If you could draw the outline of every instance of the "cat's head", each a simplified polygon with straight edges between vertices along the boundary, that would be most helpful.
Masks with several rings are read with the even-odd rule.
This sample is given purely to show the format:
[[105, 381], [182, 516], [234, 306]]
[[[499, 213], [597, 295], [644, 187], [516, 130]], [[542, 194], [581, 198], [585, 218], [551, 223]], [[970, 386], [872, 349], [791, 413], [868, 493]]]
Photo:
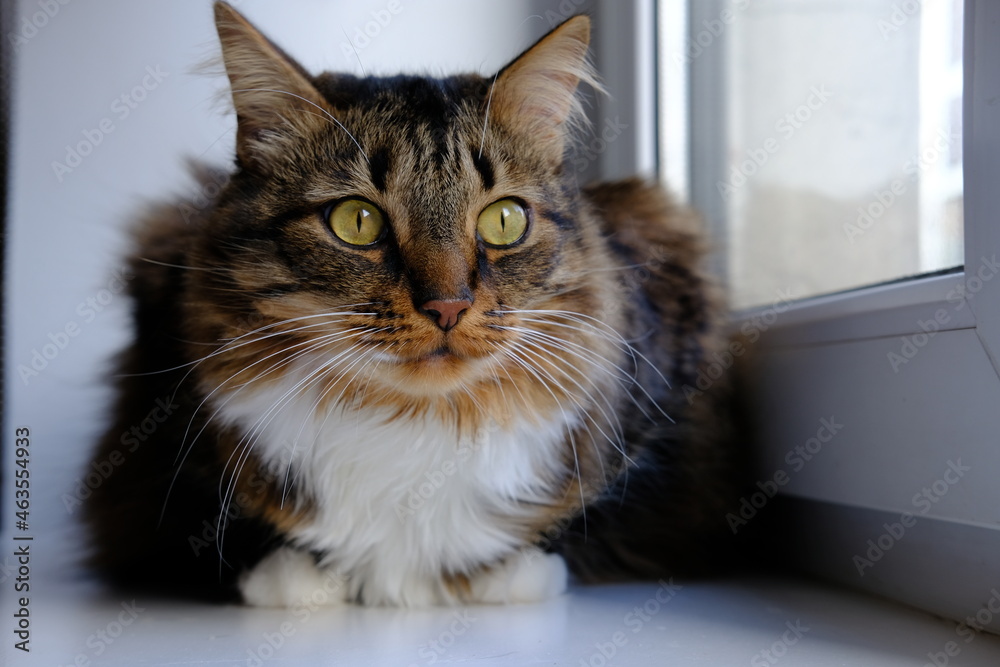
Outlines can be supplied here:
[[414, 76], [364, 77], [330, 73], [311, 76], [226, 4], [216, 3], [216, 20], [237, 118], [237, 171], [205, 224], [206, 233], [194, 260], [210, 270], [200, 274], [196, 300], [205, 331], [229, 341], [204, 367], [208, 383], [268, 382], [296, 367], [329, 386], [327, 396], [357, 396], [362, 388], [372, 396], [400, 394], [414, 398], [452, 395], [480, 385], [534, 384], [538, 394], [522, 400], [545, 402], [568, 384], [559, 363], [580, 369], [616, 346], [603, 323], [612, 307], [601, 270], [609, 261], [594, 217], [580, 197], [576, 179], [565, 159], [574, 126], [583, 115], [577, 90], [580, 81], [596, 85], [587, 58], [590, 23], [583, 15], [564, 22], [494, 76], [466, 75], [436, 78]]

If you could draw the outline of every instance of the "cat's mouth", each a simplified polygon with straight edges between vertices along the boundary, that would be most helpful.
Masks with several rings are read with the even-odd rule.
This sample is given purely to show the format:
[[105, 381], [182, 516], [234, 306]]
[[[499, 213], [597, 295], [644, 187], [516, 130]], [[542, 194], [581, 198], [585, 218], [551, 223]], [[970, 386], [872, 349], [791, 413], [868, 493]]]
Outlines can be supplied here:
[[377, 354], [379, 375], [389, 387], [404, 393], [424, 397], [448, 394], [457, 389], [466, 388], [495, 375], [495, 351], [478, 339], [470, 340], [468, 336], [450, 334], [446, 336], [428, 337], [422, 340], [411, 339], [393, 348], [379, 350]]
[[414, 396], [426, 397], [441, 396], [466, 385], [480, 375], [479, 365], [474, 358], [467, 357], [447, 344], [437, 346], [430, 346], [417, 350], [411, 350], [409, 354], [396, 354], [384, 360], [389, 362], [386, 378], [390, 385], [395, 389]]
[[442, 337], [437, 340], [428, 340], [417, 342], [408, 350], [397, 352], [397, 361], [403, 365], [435, 368], [447, 366], [456, 368], [462, 366], [464, 362], [472, 362], [483, 356], [483, 352], [475, 345], [470, 345], [468, 341], [461, 337]]
[[459, 361], [463, 358], [450, 347], [446, 345], [442, 345], [429, 351], [423, 352], [412, 357], [404, 359], [404, 363], [427, 365], [434, 366]]
[[442, 346], [417, 358], [418, 361], [432, 361], [440, 359], [444, 359], [455, 356], [452, 350], [446, 346]]

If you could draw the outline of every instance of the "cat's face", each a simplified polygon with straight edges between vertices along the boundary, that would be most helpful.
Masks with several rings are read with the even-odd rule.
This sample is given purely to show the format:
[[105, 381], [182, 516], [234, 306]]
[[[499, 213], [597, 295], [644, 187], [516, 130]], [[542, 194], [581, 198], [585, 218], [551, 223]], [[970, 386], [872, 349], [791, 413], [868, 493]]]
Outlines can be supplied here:
[[[598, 329], [584, 320], [608, 304], [591, 274], [606, 260], [596, 246], [598, 231], [583, 213], [574, 182], [562, 169], [567, 126], [577, 111], [574, 94], [578, 81], [589, 74], [584, 60], [589, 24], [581, 17], [550, 34], [494, 78], [470, 76], [433, 79], [414, 77], [371, 78], [331, 75], [309, 78], [233, 11], [220, 6], [219, 29], [239, 122], [237, 152], [240, 168], [214, 214], [201, 260], [207, 267], [225, 267], [204, 279], [204, 313], [232, 342], [219, 358], [209, 385], [241, 368], [244, 382], [297, 367], [323, 370], [330, 393], [356, 391], [359, 382], [412, 396], [443, 395], [485, 382], [500, 385], [517, 374], [554, 377], [554, 344], [539, 335], [602, 348]], [[552, 312], [585, 313], [574, 321]], [[543, 332], [525, 342], [525, 328]]]

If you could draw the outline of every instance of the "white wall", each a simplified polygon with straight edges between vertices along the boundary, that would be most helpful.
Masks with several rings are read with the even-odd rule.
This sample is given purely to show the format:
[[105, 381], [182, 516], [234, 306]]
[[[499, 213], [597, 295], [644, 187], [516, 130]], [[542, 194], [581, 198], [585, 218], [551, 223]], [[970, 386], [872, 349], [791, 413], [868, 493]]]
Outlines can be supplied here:
[[[42, 537], [58, 533], [73, 520], [59, 500], [81, 476], [109, 398], [104, 386], [109, 357], [126, 342], [127, 303], [118, 296], [92, 317], [86, 300], [112, 296], [107, 287], [121, 261], [124, 225], [145, 200], [182, 191], [188, 184], [182, 161], [192, 156], [227, 164], [233, 145], [232, 119], [222, 114], [213, 100], [226, 81], [192, 73], [193, 68], [216, 50], [209, 0], [67, 2], [53, 17], [45, 17], [37, 0], [19, 0], [14, 26], [21, 31], [33, 17], [43, 28], [25, 31], [17, 54], [13, 95], [11, 193], [7, 263], [6, 438], [10, 446], [15, 426], [29, 426], [32, 432], [33, 531]], [[464, 70], [491, 73], [551, 27], [531, 1], [470, 3], [459, 0], [399, 0], [401, 9], [358, 54], [367, 72], [421, 71], [441, 74]], [[389, 6], [386, 0], [340, 2], [243, 0], [238, 8], [309, 69], [360, 70], [356, 57], [344, 54], [347, 38]], [[67, 145], [76, 145], [103, 122], [114, 127], [71, 172], [57, 176], [51, 163], [66, 161]], [[23, 381], [19, 369], [69, 326], [77, 332], [38, 374]], [[119, 98], [144, 81], [152, 88], [125, 118]], [[167, 73], [156, 87], [146, 68]]]

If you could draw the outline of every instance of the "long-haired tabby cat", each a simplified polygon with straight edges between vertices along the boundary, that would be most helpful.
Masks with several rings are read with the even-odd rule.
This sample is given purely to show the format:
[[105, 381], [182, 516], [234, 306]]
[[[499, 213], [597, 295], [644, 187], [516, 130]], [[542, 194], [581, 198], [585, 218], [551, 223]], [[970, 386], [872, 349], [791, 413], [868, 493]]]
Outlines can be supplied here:
[[209, 208], [180, 201], [158, 207], [137, 226], [131, 285], [136, 338], [120, 362], [116, 412], [95, 460], [122, 459], [87, 507], [97, 567], [118, 583], [216, 597], [238, 594], [250, 605], [290, 605], [321, 586], [337, 600], [390, 605], [533, 601], [555, 596], [565, 589], [568, 571], [584, 581], [663, 576], [697, 569], [725, 556], [735, 465], [711, 397], [691, 390], [719, 340], [715, 299], [700, 269], [703, 247], [697, 219], [653, 185], [634, 180], [580, 187], [572, 163], [572, 130], [583, 117], [577, 84], [598, 85], [587, 61], [590, 20], [571, 17], [494, 75], [361, 77], [331, 73], [312, 76], [221, 1], [214, 10], [238, 123], [234, 173], [200, 172], [206, 183], [227, 182]]

